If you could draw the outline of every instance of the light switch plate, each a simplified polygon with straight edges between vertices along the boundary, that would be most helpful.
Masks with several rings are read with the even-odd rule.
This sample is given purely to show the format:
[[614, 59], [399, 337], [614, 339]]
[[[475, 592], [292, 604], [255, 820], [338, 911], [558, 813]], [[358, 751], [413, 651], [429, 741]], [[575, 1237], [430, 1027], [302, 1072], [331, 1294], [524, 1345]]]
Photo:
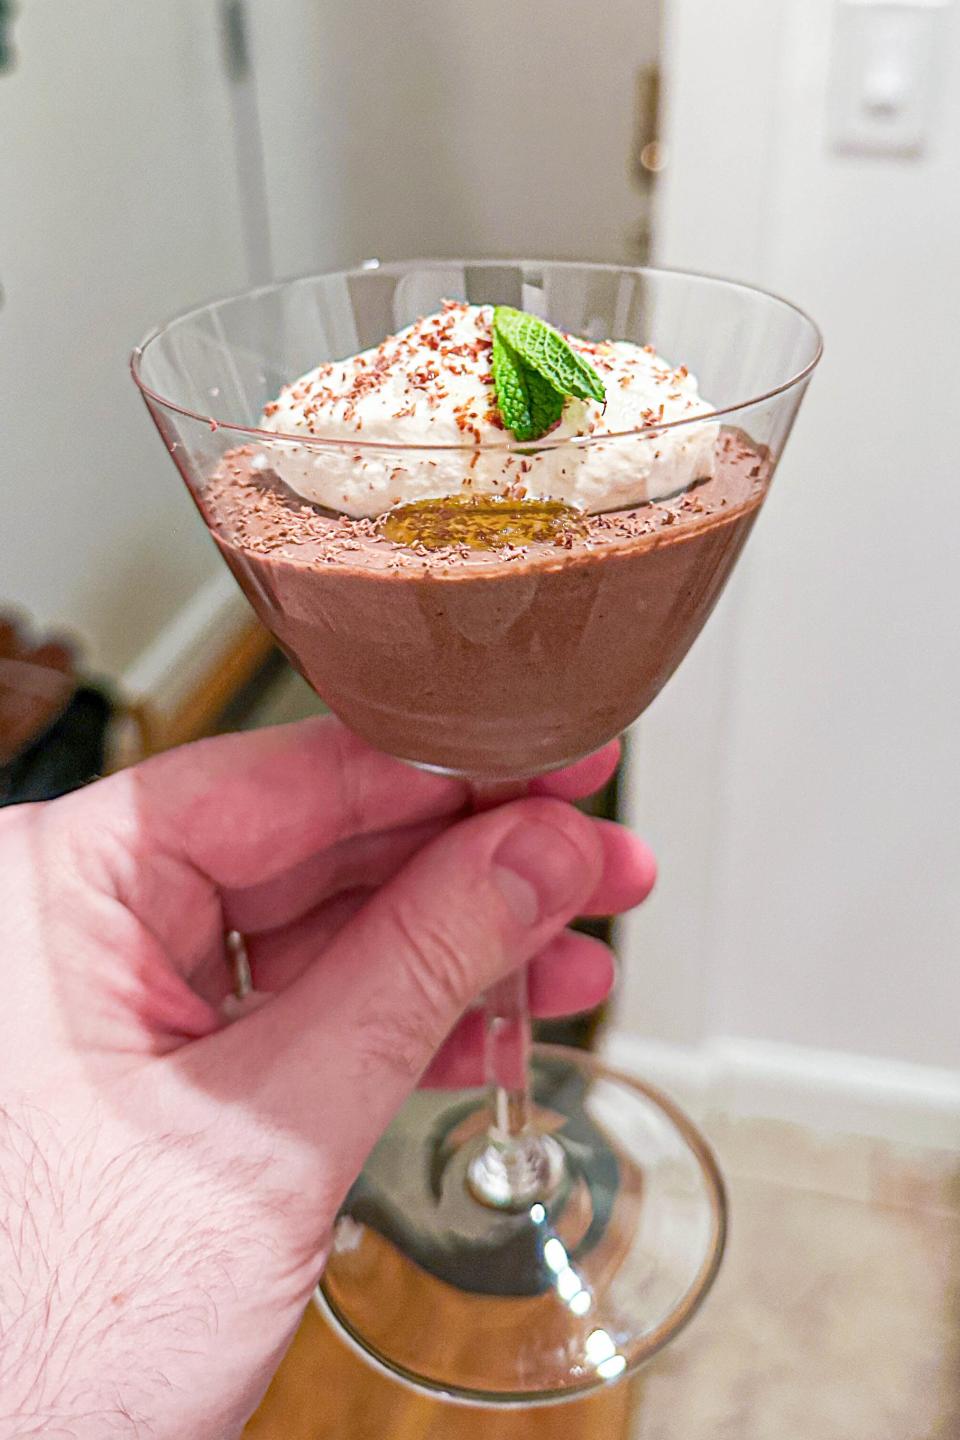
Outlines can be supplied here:
[[833, 55], [830, 83], [830, 132], [833, 149], [843, 152], [914, 156], [921, 154], [929, 143], [935, 118], [940, 58], [951, 0], [836, 0]]

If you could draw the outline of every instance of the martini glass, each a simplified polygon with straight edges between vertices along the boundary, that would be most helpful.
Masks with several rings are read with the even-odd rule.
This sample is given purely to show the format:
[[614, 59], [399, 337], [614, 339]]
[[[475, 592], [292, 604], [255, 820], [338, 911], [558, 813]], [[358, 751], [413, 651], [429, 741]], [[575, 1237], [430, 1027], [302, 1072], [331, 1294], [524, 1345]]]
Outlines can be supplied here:
[[[479, 260], [378, 264], [271, 285], [198, 308], [153, 332], [133, 354], [133, 373], [164, 441], [233, 574], [294, 665], [351, 729], [402, 759], [467, 778], [480, 808], [521, 794], [528, 778], [581, 759], [620, 732], [646, 708], [686, 653], [717, 600], [761, 506], [820, 351], [820, 335], [806, 315], [782, 299], [733, 282], [678, 272], [595, 264]], [[419, 1090], [380, 1142], [343, 1205], [317, 1302], [366, 1357], [408, 1383], [474, 1404], [527, 1405], [570, 1399], [618, 1380], [662, 1347], [694, 1314], [716, 1276], [724, 1244], [726, 1209], [721, 1177], [705, 1140], [666, 1096], [575, 1051], [532, 1046], [523, 973], [502, 982], [486, 999], [485, 1086], [463, 1091]], [[496, 445], [417, 446], [267, 433], [259, 418], [284, 385], [321, 363], [370, 348], [448, 299], [517, 306], [585, 339], [653, 343], [659, 353], [691, 368], [715, 412], [619, 435], [518, 443], [506, 432]], [[496, 564], [429, 595], [411, 567], [373, 585], [343, 554], [343, 571], [236, 524], [225, 477], [242, 473], [302, 513], [308, 502], [283, 490], [290, 467], [441, 466], [459, 477], [554, 450], [573, 465], [602, 443], [617, 465], [649, 469], [669, 430], [670, 442], [706, 446], [716, 467], [738, 466], [739, 488], [710, 505], [701, 476], [668, 496], [655, 491], [620, 517], [588, 567], [561, 550], [513, 577], [523, 590], [480, 625], [470, 602], [504, 569]], [[317, 526], [338, 518], [316, 508]]]

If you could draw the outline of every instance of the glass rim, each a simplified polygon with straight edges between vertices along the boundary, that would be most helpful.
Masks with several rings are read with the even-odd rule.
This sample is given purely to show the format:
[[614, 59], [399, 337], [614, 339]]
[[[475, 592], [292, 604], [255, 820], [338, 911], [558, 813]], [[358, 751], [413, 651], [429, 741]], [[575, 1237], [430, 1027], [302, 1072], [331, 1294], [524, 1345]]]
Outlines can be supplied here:
[[[349, 267], [309, 272], [228, 293], [182, 310], [151, 329], [129, 355], [132, 378], [144, 397], [158, 406], [209, 427], [271, 445], [294, 445], [309, 449], [406, 455], [422, 453], [462, 454], [528, 452], [596, 445], [638, 438], [653, 438], [682, 427], [717, 421], [785, 394], [808, 379], [823, 355], [822, 331], [805, 310], [779, 294], [755, 285], [708, 273], [677, 267], [634, 265], [595, 261], [453, 256], [385, 261], [371, 258]], [[754, 396], [692, 416], [649, 424], [629, 430], [556, 437], [548, 436], [534, 442], [506, 441], [443, 444], [387, 441], [271, 431], [192, 409], [159, 393], [144, 380], [141, 365], [148, 348], [180, 324], [230, 302], [256, 298], [327, 277], [352, 278], [371, 273], [402, 274], [412, 270], [441, 270], [452, 266], [493, 268], [546, 267], [556, 270], [582, 270], [640, 277], [666, 276], [700, 281], [767, 299], [794, 313], [809, 329], [813, 345], [813, 357], [786, 380]]]

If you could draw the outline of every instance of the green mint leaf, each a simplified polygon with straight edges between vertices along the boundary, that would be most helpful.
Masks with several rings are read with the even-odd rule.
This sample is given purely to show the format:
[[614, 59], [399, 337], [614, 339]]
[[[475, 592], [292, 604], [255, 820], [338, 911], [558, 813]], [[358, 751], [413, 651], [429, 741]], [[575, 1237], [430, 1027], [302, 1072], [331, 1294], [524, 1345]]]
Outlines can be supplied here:
[[556, 389], [536, 371], [521, 365], [521, 377], [526, 386], [529, 397], [531, 418], [535, 432], [531, 439], [539, 438], [549, 431], [562, 417], [565, 396]]
[[598, 374], [590, 364], [574, 350], [562, 335], [540, 318], [506, 306], [496, 306], [494, 312], [494, 331], [522, 364], [536, 371], [560, 393], [583, 399], [593, 399], [601, 403], [605, 402], [605, 388]]
[[536, 371], [523, 364], [494, 328], [493, 337], [492, 366], [498, 407], [504, 424], [520, 441], [530, 441], [542, 437], [561, 417], [565, 397]]

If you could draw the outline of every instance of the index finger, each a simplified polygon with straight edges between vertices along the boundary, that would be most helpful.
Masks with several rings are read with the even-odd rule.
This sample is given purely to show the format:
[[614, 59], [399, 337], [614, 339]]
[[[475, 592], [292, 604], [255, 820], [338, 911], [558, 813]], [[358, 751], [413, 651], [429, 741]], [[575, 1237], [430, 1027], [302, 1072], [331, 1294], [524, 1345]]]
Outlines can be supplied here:
[[[340, 841], [452, 816], [468, 808], [470, 799], [467, 782], [423, 770], [371, 748], [333, 717], [325, 716], [263, 730], [213, 737], [163, 753], [59, 803], [98, 807], [104, 829], [121, 829], [125, 846], [134, 859], [163, 853], [188, 863], [222, 890], [268, 889], [271, 883]], [[532, 782], [533, 792], [571, 799], [590, 793], [606, 780], [616, 764], [617, 748], [614, 744], [575, 765]]]
[[[268, 876], [251, 885], [232, 889], [224, 886], [223, 905], [231, 925], [244, 932], [269, 930], [307, 913], [335, 893], [361, 885], [372, 888], [390, 877], [420, 846], [437, 833], [437, 825], [454, 818], [455, 811], [413, 824], [395, 824], [361, 835], [354, 834], [339, 844], [310, 854], [300, 865], [290, 865], [282, 874]], [[595, 791], [608, 781], [619, 759], [619, 745], [615, 742], [564, 770], [546, 774], [529, 784], [530, 793], [574, 800]]]
[[96, 805], [107, 829], [120, 828], [125, 848], [144, 858], [161, 853], [186, 861], [222, 889], [240, 889], [272, 879], [343, 839], [454, 814], [467, 804], [467, 786], [461, 781], [421, 770], [373, 750], [332, 717], [318, 717], [280, 727], [210, 738], [164, 753], [66, 799], [85, 806]]

